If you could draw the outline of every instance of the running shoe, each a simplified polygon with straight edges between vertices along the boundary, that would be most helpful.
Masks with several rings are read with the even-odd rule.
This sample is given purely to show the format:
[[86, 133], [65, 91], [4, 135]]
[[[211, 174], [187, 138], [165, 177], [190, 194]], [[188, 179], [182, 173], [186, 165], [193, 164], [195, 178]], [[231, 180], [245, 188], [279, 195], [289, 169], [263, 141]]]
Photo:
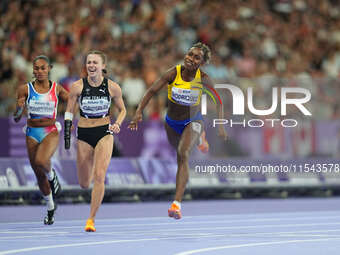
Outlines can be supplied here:
[[169, 217], [173, 217], [175, 219], [181, 219], [181, 217], [182, 217], [180, 208], [174, 203], [172, 203], [170, 208], [168, 210], [168, 215]]
[[87, 232], [96, 232], [96, 229], [94, 225], [94, 220], [92, 219], [88, 219], [86, 223], [85, 230]]
[[57, 205], [55, 202], [54, 207], [54, 209], [53, 210], [49, 210], [48, 209], [47, 214], [44, 219], [44, 224], [47, 225], [51, 225], [53, 224], [55, 219], [54, 218], [55, 211], [57, 210]]

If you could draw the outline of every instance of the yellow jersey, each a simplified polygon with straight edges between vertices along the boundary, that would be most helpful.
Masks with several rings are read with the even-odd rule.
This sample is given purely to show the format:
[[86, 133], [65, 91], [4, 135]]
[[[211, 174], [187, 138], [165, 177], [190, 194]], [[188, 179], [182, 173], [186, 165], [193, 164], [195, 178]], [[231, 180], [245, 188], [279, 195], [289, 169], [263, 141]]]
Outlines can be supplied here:
[[168, 85], [168, 98], [171, 102], [182, 105], [191, 106], [195, 106], [199, 105], [202, 93], [203, 86], [201, 80], [201, 73], [199, 68], [196, 72], [195, 77], [192, 81], [188, 82], [183, 80], [181, 76], [181, 65], [177, 65], [176, 68], [177, 73], [175, 79], [172, 83]]

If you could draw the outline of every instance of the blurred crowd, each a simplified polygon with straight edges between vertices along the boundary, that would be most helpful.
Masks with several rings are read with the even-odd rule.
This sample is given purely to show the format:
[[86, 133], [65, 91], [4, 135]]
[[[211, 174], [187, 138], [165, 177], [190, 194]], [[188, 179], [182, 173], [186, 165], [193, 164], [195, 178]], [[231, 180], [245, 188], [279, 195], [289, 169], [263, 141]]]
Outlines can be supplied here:
[[[288, 86], [308, 88], [312, 93], [312, 102], [309, 106], [314, 118], [327, 120], [340, 119], [340, 102], [337, 98], [340, 94], [340, 0], [334, 0], [211, 0], [207, 1], [201, 0], [72, 0], [65, 1], [50, 0], [1, 0], [0, 5], [0, 116], [7, 116], [14, 111], [16, 90], [17, 86], [33, 79], [32, 74], [32, 59], [36, 56], [42, 54], [49, 56], [53, 64], [50, 78], [67, 88], [82, 75], [82, 69], [86, 52], [95, 49], [105, 52], [108, 58], [107, 68], [109, 77], [121, 85], [130, 116], [146, 90], [163, 73], [175, 64], [180, 63], [188, 49], [198, 41], [208, 44], [212, 52], [212, 60], [204, 68], [214, 81], [233, 83], [245, 90], [249, 87], [253, 87], [256, 107], [266, 107], [271, 103], [272, 87]], [[166, 103], [166, 90], [152, 101], [146, 112], [149, 119], [161, 119]], [[59, 111], [63, 111], [65, 106], [62, 104]]]

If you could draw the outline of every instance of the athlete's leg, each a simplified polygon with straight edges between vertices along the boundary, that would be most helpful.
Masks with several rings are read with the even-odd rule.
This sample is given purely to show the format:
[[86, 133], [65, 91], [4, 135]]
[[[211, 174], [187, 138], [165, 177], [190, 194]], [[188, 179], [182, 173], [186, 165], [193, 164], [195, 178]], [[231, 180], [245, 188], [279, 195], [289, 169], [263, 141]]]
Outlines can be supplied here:
[[113, 135], [106, 135], [99, 141], [95, 148], [94, 157], [94, 172], [93, 181], [94, 183], [91, 196], [91, 204], [90, 217], [88, 218], [94, 219], [99, 208], [102, 202], [104, 195], [105, 187], [105, 183], [104, 185], [105, 180], [106, 172], [110, 162], [113, 148], [113, 142], [114, 140]]
[[96, 230], [94, 224], [94, 220], [97, 212], [102, 202], [104, 196], [105, 188], [105, 177], [108, 166], [111, 159], [112, 152], [113, 148], [113, 135], [107, 135], [100, 139], [95, 148], [94, 156], [93, 177], [93, 181], [94, 183], [91, 196], [91, 204], [90, 215], [86, 223], [85, 231], [90, 232], [95, 232]]
[[170, 126], [166, 124], [166, 129], [169, 142], [176, 148], [177, 152], [177, 161], [178, 167], [176, 177], [176, 189], [175, 200], [172, 204], [168, 211], [169, 217], [173, 217], [176, 219], [180, 219], [181, 217], [180, 203], [182, 199], [189, 176], [189, 167], [188, 165], [189, 155], [192, 148], [196, 143], [201, 131], [201, 123], [195, 122], [187, 125], [181, 135], [176, 132]]
[[55, 152], [58, 146], [59, 140], [59, 135], [57, 131], [55, 131], [48, 134], [39, 145], [37, 151], [34, 161], [36, 166], [44, 172], [44, 174], [45, 174], [51, 171], [51, 158]]
[[177, 150], [178, 145], [181, 137], [181, 134], [179, 134], [171, 127], [165, 121], [165, 128], [169, 143], [173, 147]]
[[176, 188], [175, 201], [181, 202], [189, 176], [189, 156], [192, 148], [197, 144], [197, 140], [200, 136], [202, 124], [198, 122], [193, 122], [186, 126], [183, 132], [177, 148], [177, 160], [178, 168], [176, 176]]
[[206, 138], [206, 133], [203, 129], [203, 131], [200, 136], [198, 140], [199, 140], [198, 143], [197, 147], [199, 151], [200, 150], [203, 153], [208, 153], [209, 149], [209, 144]]
[[49, 185], [47, 178], [45, 174], [41, 169], [36, 166], [35, 161], [37, 151], [39, 144], [37, 141], [32, 138], [28, 136], [26, 136], [26, 142], [29, 159], [31, 166], [36, 176], [38, 185], [40, 190], [44, 196], [45, 196], [49, 195], [51, 191]]
[[50, 160], [56, 149], [58, 145], [59, 138], [58, 137], [58, 132], [52, 132], [46, 136], [40, 144], [36, 140], [29, 136], [26, 136], [26, 140], [29, 158], [30, 162], [38, 181], [38, 185], [42, 193], [47, 205], [47, 215], [44, 219], [44, 223], [49, 225], [54, 223], [54, 213], [56, 209], [56, 206], [53, 200], [51, 189], [46, 174], [51, 171], [51, 164]]
[[89, 187], [91, 183], [93, 175], [93, 160], [94, 150], [92, 146], [85, 142], [81, 140], [78, 140], [77, 147], [77, 169], [78, 181], [81, 187], [85, 189]]
[[46, 136], [39, 145], [35, 156], [34, 163], [37, 168], [46, 175], [46, 174], [50, 176], [51, 177], [47, 177], [51, 191], [53, 196], [59, 193], [60, 191], [60, 185], [58, 181], [58, 179], [54, 171], [51, 166], [51, 158], [55, 152], [58, 146], [59, 142], [59, 134], [57, 131], [53, 131]]

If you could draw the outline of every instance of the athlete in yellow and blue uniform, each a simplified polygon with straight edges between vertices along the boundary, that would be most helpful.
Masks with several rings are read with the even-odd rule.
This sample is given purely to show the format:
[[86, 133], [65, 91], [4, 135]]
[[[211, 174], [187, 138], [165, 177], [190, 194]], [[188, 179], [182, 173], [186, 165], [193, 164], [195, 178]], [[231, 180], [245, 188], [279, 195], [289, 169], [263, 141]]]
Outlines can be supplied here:
[[[201, 73], [200, 69], [197, 69], [194, 79], [191, 81], [186, 81], [182, 79], [181, 71], [182, 67], [181, 65], [176, 65], [176, 75], [175, 79], [172, 83], [168, 85], [168, 100], [173, 103], [176, 104], [191, 107], [196, 106], [200, 106], [200, 102], [202, 94], [203, 85], [201, 79]], [[166, 121], [169, 126], [174, 129], [177, 133], [181, 135], [184, 129], [189, 123], [194, 121], [203, 120], [202, 114], [198, 111], [195, 116], [182, 120], [175, 120], [171, 118], [167, 113], [166, 117]]]
[[[195, 146], [203, 131], [202, 124], [203, 126], [200, 104], [203, 86], [213, 84], [207, 74], [201, 71], [200, 67], [209, 61], [210, 57], [210, 49], [204, 43], [197, 43], [189, 50], [185, 56], [183, 65], [177, 65], [170, 69], [148, 89], [138, 107], [134, 117], [129, 126], [130, 130], [137, 130], [138, 124], [142, 119], [142, 113], [151, 98], [164, 87], [168, 85], [168, 108], [165, 126], [169, 142], [177, 150], [177, 162], [178, 166], [176, 180], [176, 192], [174, 201], [168, 211], [168, 216], [177, 219], [181, 219], [181, 203], [189, 175], [189, 167], [188, 162], [191, 149]], [[226, 137], [225, 129], [220, 125], [219, 135]]]

